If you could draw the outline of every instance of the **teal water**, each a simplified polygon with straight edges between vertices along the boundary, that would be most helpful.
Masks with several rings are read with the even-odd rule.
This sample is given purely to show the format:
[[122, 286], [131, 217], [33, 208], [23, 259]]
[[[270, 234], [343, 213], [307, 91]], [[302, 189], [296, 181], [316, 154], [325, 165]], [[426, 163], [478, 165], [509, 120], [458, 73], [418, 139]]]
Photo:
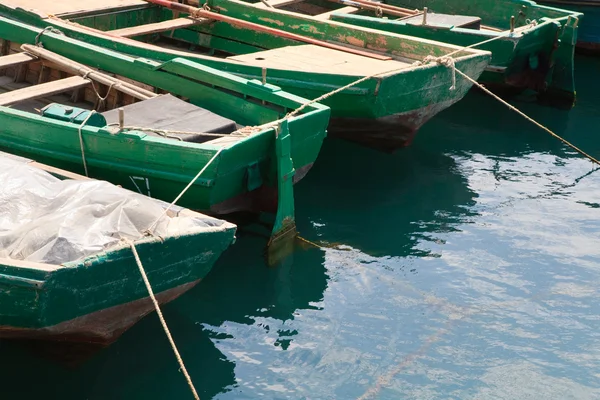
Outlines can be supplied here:
[[[301, 236], [329, 247], [300, 249], [279, 268], [266, 267], [262, 252], [264, 238], [243, 234], [200, 285], [164, 309], [165, 316], [202, 399], [565, 399], [600, 399], [600, 172], [589, 162], [483, 94], [472, 94], [423, 127], [412, 147], [389, 156], [329, 138], [317, 165], [297, 187], [297, 222]], [[181, 399], [192, 398], [155, 315], [141, 321], [116, 343], [76, 369], [67, 368], [6, 341], [0, 342], [1, 399]], [[521, 103], [520, 108], [593, 155], [600, 156], [600, 59], [577, 58], [578, 105], [569, 113]]]

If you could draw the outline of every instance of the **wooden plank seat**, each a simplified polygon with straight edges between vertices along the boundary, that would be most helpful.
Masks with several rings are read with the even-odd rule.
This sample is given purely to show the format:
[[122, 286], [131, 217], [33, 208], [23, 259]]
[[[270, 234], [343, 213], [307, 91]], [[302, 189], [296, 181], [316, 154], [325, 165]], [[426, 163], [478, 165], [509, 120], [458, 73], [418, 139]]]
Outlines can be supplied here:
[[[481, 18], [476, 16], [441, 14], [440, 13], [428, 12], [426, 19], [426, 25], [432, 27], [447, 28], [451, 26], [469, 29], [479, 30], [481, 26]], [[402, 19], [405, 23], [413, 25], [422, 25], [423, 19], [423, 14], [412, 17]]]
[[122, 37], [134, 37], [154, 33], [164, 32], [167, 31], [184, 28], [196, 25], [210, 21], [210, 19], [202, 18], [198, 19], [186, 18], [176, 18], [176, 19], [136, 26], [120, 29], [109, 31], [112, 35], [116, 35]]
[[[124, 120], [125, 126], [135, 126], [144, 128], [177, 131], [198, 132], [190, 134], [174, 134], [169, 136], [181, 138], [182, 141], [201, 143], [215, 138], [201, 133], [210, 133], [229, 134], [238, 128], [235, 122], [212, 112], [179, 99], [169, 94], [165, 94], [151, 99], [135, 103], [122, 107], [124, 111]], [[118, 124], [118, 110], [115, 109], [102, 113], [108, 124]], [[143, 131], [150, 136], [164, 137], [164, 135], [150, 131]]]
[[333, 10], [323, 13], [316, 15], [315, 14], [315, 18], [322, 20], [328, 20], [332, 14], [351, 14], [355, 12], [359, 11], [359, 9], [355, 7], [350, 6], [346, 6], [338, 9]]
[[398, 60], [378, 60], [341, 51], [330, 49], [315, 45], [296, 45], [277, 48], [253, 53], [231, 56], [226, 59], [266, 68], [268, 80], [268, 69], [286, 69], [307, 72], [326, 73], [355, 76], [365, 76], [380, 72], [387, 72], [391, 70], [404, 67], [411, 64]]
[[41, 98], [64, 92], [78, 89], [86, 86], [90, 84], [90, 81], [79, 76], [73, 76], [71, 77], [57, 80], [8, 92], [0, 94], [0, 106], [8, 106], [19, 102]]
[[37, 60], [37, 57], [34, 56], [27, 53], [16, 53], [14, 54], [6, 55], [0, 57], [0, 70], [3, 70], [9, 68], [23, 65]]

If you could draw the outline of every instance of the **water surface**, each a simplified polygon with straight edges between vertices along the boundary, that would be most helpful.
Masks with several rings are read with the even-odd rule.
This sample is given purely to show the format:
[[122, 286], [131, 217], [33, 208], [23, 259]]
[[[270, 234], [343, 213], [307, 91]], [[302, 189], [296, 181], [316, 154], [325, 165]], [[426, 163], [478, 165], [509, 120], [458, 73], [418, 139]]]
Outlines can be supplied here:
[[[600, 176], [591, 163], [491, 99], [475, 93], [426, 124], [411, 147], [388, 156], [329, 138], [314, 169], [297, 187], [297, 223], [302, 236], [324, 247], [306, 246], [277, 268], [266, 267], [262, 252], [264, 239], [244, 233], [199, 286], [163, 310], [202, 399], [484, 399], [600, 399]], [[2, 398], [121, 399], [175, 399], [191, 397], [156, 316], [149, 316], [124, 335], [118, 342], [76, 369], [66, 368], [7, 341], [0, 342]], [[593, 155], [600, 156], [600, 60], [577, 58], [578, 105], [570, 113], [521, 103], [520, 108]]]

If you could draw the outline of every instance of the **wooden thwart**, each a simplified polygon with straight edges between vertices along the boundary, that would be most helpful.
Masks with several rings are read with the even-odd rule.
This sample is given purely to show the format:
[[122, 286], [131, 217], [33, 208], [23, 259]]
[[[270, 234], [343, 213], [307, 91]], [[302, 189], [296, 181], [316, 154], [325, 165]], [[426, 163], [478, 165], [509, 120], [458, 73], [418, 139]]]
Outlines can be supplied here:
[[261, 67], [292, 70], [305, 72], [324, 73], [355, 76], [365, 76], [380, 72], [384, 72], [405, 67], [410, 64], [395, 60], [376, 60], [344, 52], [313, 45], [298, 45], [296, 46], [289, 46], [258, 52], [228, 57], [227, 59]]
[[79, 76], [71, 77], [24, 88], [1, 94], [0, 95], [0, 106], [6, 106], [23, 101], [46, 97], [52, 95], [84, 87], [90, 84], [90, 81]]
[[251, 22], [198, 8], [168, 0], [145, 0], [146, 2], [166, 7], [173, 10], [190, 14], [196, 17], [202, 17], [224, 22], [234, 26], [252, 30], [258, 32], [264, 32], [276, 36], [307, 43], [327, 48], [363, 56], [379, 60], [392, 60], [390, 56], [379, 54], [369, 51], [344, 46], [301, 35]]
[[37, 57], [29, 54], [23, 53], [17, 53], [13, 54], [0, 57], [0, 71], [7, 68], [14, 67], [26, 64], [31, 62], [37, 60]]
[[154, 23], [120, 29], [109, 31], [107, 31], [113, 35], [123, 37], [132, 37], [161, 32], [184, 28], [210, 21], [209, 19], [176, 18], [176, 19]]
[[346, 14], [350, 14], [359, 11], [359, 9], [355, 7], [348, 6], [340, 8], [316, 15], [315, 14], [315, 18], [322, 20], [328, 20], [332, 14], [336, 13]]

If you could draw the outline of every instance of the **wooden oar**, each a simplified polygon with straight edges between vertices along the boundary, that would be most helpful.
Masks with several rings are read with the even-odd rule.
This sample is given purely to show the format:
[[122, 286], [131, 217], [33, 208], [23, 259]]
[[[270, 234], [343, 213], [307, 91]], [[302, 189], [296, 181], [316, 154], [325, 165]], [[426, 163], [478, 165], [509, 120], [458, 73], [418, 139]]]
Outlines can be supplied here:
[[193, 17], [202, 17], [224, 22], [228, 23], [235, 26], [246, 28], [256, 31], [268, 33], [276, 36], [299, 41], [332, 49], [358, 55], [380, 60], [391, 60], [391, 57], [371, 52], [351, 48], [331, 43], [296, 34], [250, 22], [216, 13], [199, 8], [167, 0], [145, 0], [146, 2], [162, 6], [177, 11], [189, 14]]

